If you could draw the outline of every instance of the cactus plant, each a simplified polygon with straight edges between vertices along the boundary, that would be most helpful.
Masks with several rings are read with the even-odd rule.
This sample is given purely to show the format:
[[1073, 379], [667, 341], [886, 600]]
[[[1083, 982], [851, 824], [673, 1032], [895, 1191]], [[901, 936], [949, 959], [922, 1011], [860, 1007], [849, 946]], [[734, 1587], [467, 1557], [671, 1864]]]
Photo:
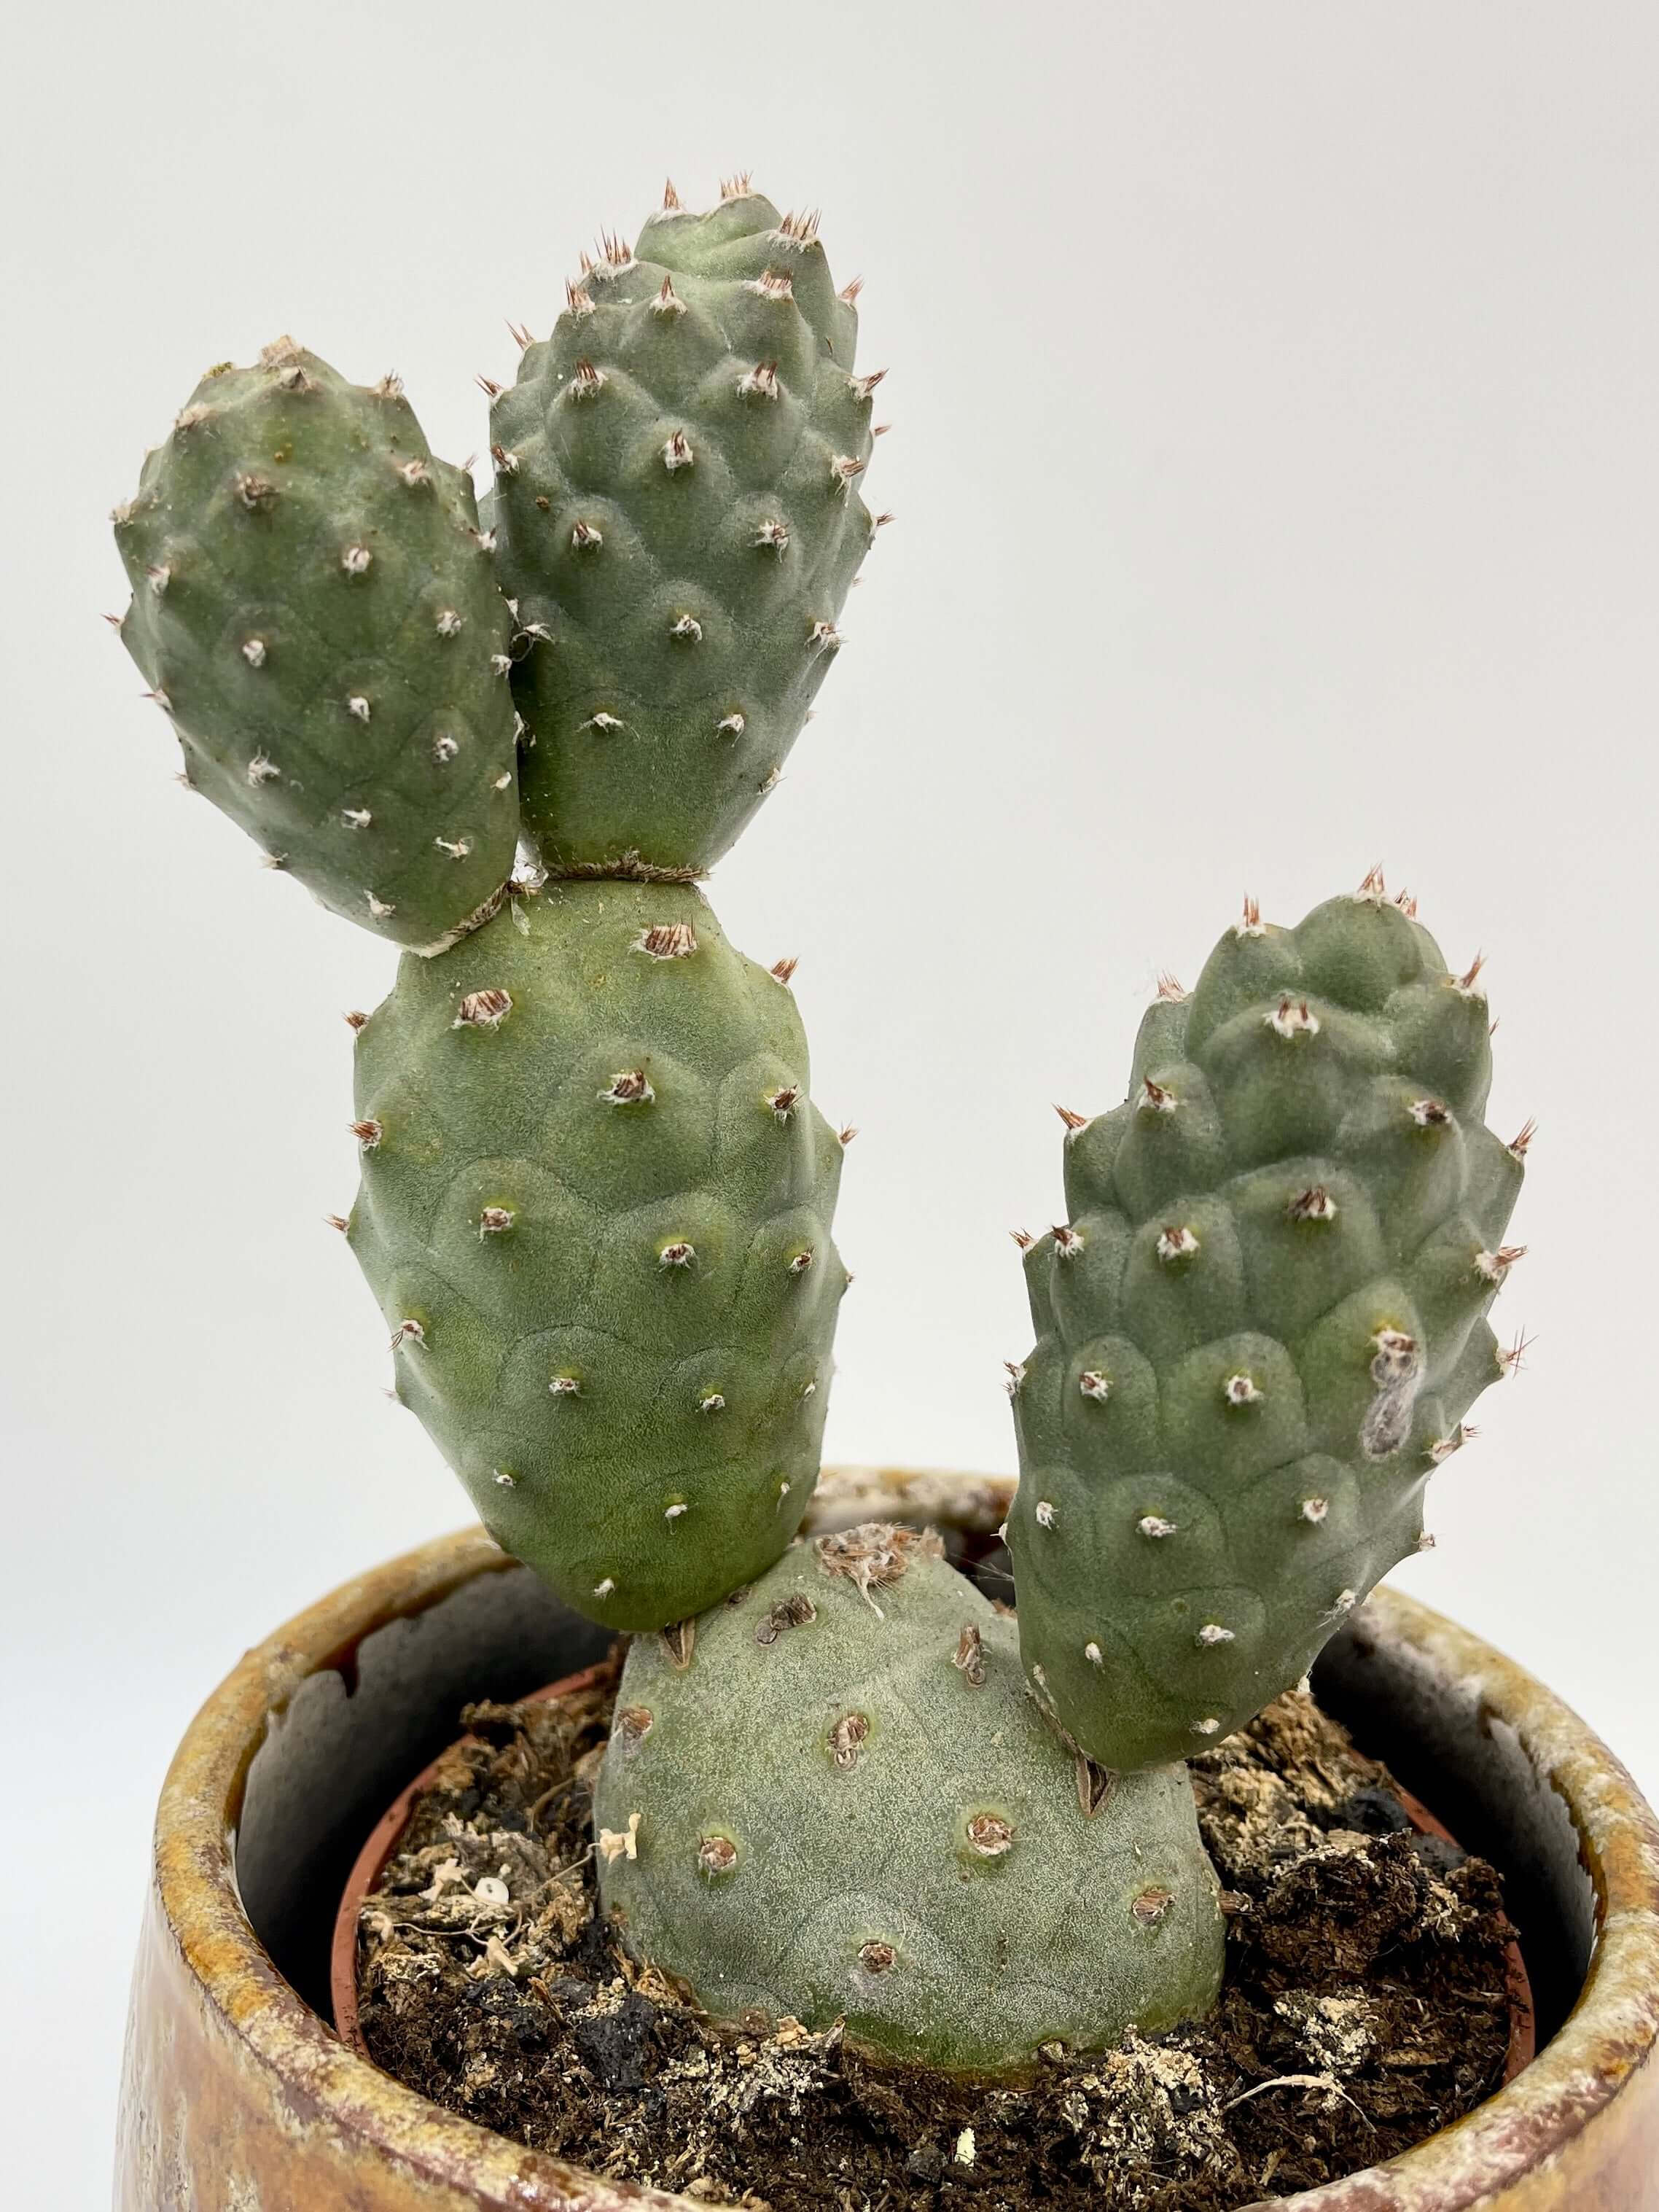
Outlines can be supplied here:
[[[1259, 1711], [1420, 1534], [1419, 1492], [1502, 1363], [1485, 1311], [1519, 1253], [1503, 1242], [1528, 1137], [1504, 1146], [1482, 1124], [1490, 1059], [1479, 964], [1460, 977], [1378, 877], [1283, 932], [1248, 908], [1188, 996], [1167, 985], [1142, 1024], [1127, 1103], [1092, 1121], [1066, 1115], [1067, 1222], [1024, 1243], [1038, 1346], [1012, 1374], [1023, 1473], [1009, 1527], [1018, 1619], [988, 1603], [923, 1532], [878, 1524], [805, 1546], [844, 1273], [830, 1229], [844, 1140], [813, 1107], [788, 960], [764, 971], [733, 951], [696, 885], [769, 789], [836, 647], [840, 605], [876, 527], [860, 496], [876, 378], [854, 372], [856, 285], [835, 292], [811, 217], [783, 216], [739, 179], [706, 216], [667, 199], [632, 250], [608, 240], [508, 392], [491, 384], [495, 485], [482, 530], [469, 478], [433, 458], [394, 380], [359, 390], [289, 340], [204, 379], [115, 523], [135, 598], [120, 630], [185, 744], [186, 775], [326, 903], [406, 949], [390, 997], [354, 1027], [362, 1191], [343, 1230], [390, 1328], [398, 1396], [418, 1413], [499, 1540], [590, 1619], [635, 1633], [595, 1801], [603, 1891], [623, 1942], [725, 2018], [760, 2008], [946, 2069], [1018, 2075], [1054, 2040], [1085, 2050], [1203, 2011], [1216, 1996], [1223, 1930], [1182, 1759]], [[520, 807], [542, 867], [511, 873]]]
[[469, 477], [433, 457], [397, 378], [359, 388], [286, 337], [268, 347], [253, 368], [210, 369], [145, 465], [137, 496], [115, 511], [116, 537], [134, 592], [120, 634], [179, 735], [187, 786], [207, 795], [328, 907], [407, 948], [440, 951], [494, 908], [513, 864], [518, 825], [507, 611], [495, 582]]
[[528, 640], [514, 684], [529, 732], [523, 763], [524, 824], [546, 865], [561, 872], [695, 877], [719, 860], [771, 787], [842, 641], [836, 620], [877, 526], [857, 489], [872, 448], [872, 398], [880, 376], [854, 374], [857, 285], [836, 293], [812, 217], [784, 216], [740, 178], [707, 215], [683, 209], [672, 187], [632, 247], [612, 237], [584, 265], [550, 339], [526, 346], [515, 385], [495, 394], [491, 421], [501, 572]]
[[1129, 1770], [1177, 1759], [1241, 1725], [1294, 1680], [1383, 1572], [1424, 1541], [1420, 1498], [1431, 1471], [1465, 1440], [1464, 1414], [1507, 1364], [1485, 1316], [1520, 1251], [1504, 1242], [1530, 1133], [1504, 1145], [1482, 1122], [1490, 1076], [1489, 1020], [1479, 963], [1455, 975], [1409, 902], [1391, 902], [1376, 872], [1357, 893], [1321, 904], [1294, 930], [1264, 926], [1253, 902], [1212, 954], [1190, 998], [1166, 981], [1140, 1026], [1126, 1103], [1093, 1119], [1065, 1115], [1066, 1221], [1026, 1246], [1025, 1267], [1037, 1344], [1012, 1376], [1022, 1475], [1008, 1531], [1018, 1582], [1021, 1643], [1034, 1690], [1073, 1740], [1103, 1765]]
[[1074, 1786], [1073, 1761], [1024, 1689], [1015, 1627], [944, 1559], [939, 1540], [879, 1523], [795, 1545], [769, 1573], [696, 1622], [695, 1639], [636, 1638], [629, 1652], [595, 1798], [602, 1895], [631, 1947], [684, 1980], [707, 2009], [728, 2019], [755, 2010], [822, 2028], [842, 2018], [856, 2040], [952, 2071], [1005, 2072], [1027, 2065], [1046, 2043], [1097, 2050], [1133, 2026], [1153, 2028], [1208, 2010], [1219, 1984], [1224, 1936], [1216, 1878], [1200, 1843], [1192, 1792], [1178, 1766], [1125, 1778], [1103, 1806]]

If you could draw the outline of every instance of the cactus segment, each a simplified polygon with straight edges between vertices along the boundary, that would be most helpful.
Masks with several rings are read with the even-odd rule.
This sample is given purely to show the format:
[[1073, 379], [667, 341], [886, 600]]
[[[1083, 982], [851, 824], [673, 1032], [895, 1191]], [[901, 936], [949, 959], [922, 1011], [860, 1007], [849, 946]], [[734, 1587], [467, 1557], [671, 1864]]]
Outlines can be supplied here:
[[957, 2073], [1007, 2074], [1029, 2068], [1044, 2045], [1100, 2049], [1133, 2025], [1151, 2031], [1208, 2011], [1219, 1986], [1224, 1938], [1217, 1881], [1200, 1842], [1190, 1782], [1180, 1766], [1123, 1778], [1108, 1797], [1079, 1790], [1071, 1758], [1025, 1694], [1014, 1626], [944, 1559], [938, 1538], [878, 1523], [792, 1547], [764, 1577], [699, 1620], [689, 1665], [653, 1637], [634, 1643], [594, 1799], [601, 1894], [631, 1952], [680, 1978], [714, 2017], [734, 2020], [753, 2010], [821, 2030], [842, 2017], [855, 2043]]
[[471, 479], [433, 456], [395, 377], [369, 389], [354, 386], [287, 338], [268, 348], [256, 366], [210, 370], [164, 441], [148, 456], [137, 498], [116, 512], [116, 538], [134, 592], [120, 634], [180, 738], [187, 786], [206, 795], [331, 909], [412, 951], [436, 951], [491, 908], [512, 866], [518, 823], [507, 613], [477, 521]]
[[1322, 904], [1295, 930], [1264, 927], [1253, 910], [1219, 942], [1190, 997], [1164, 992], [1143, 1020], [1127, 1103], [1067, 1131], [1066, 1224], [1024, 1251], [1036, 1341], [1013, 1396], [1022, 1474], [1010, 1525], [1022, 1647], [1035, 1690], [1066, 1735], [1103, 1765], [1130, 1770], [1182, 1757], [1239, 1727], [1297, 1679], [1376, 1582], [1423, 1540], [1420, 1498], [1431, 1470], [1464, 1440], [1463, 1414], [1503, 1368], [1486, 1315], [1518, 1253], [1503, 1243], [1526, 1145], [1504, 1146], [1482, 1123], [1491, 1067], [1488, 1009], [1475, 972], [1455, 977], [1427, 932], [1371, 878], [1359, 894]]
[[653, 1629], [694, 1615], [776, 1560], [799, 1525], [816, 1480], [838, 1304], [847, 1279], [829, 1231], [843, 1148], [809, 1099], [806, 1044], [791, 992], [730, 947], [703, 896], [689, 886], [558, 882], [520, 897], [439, 958], [403, 962], [393, 993], [357, 1031], [355, 1062], [362, 1185], [346, 1232], [381, 1307], [394, 1346], [398, 1395], [420, 1415], [497, 1539], [580, 1612], [616, 1629]]
[[491, 431], [503, 586], [514, 596], [528, 645], [514, 673], [514, 696], [527, 728], [521, 767], [526, 831], [552, 872], [692, 878], [720, 859], [772, 787], [842, 641], [836, 617], [877, 526], [858, 490], [872, 446], [872, 380], [853, 374], [855, 312], [833, 289], [814, 222], [783, 216], [763, 197], [744, 190], [705, 215], [670, 208], [647, 223], [634, 252], [613, 239], [584, 270], [550, 339], [526, 346], [514, 386], [494, 397]]

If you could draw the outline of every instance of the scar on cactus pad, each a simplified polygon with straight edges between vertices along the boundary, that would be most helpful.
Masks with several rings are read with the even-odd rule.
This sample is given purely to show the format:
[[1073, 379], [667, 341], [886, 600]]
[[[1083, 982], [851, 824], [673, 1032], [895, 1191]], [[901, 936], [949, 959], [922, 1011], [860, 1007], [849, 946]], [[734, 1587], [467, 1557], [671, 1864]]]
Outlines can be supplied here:
[[1531, 1130], [1504, 1144], [1483, 1122], [1492, 1063], [1480, 963], [1454, 975], [1408, 901], [1390, 900], [1375, 872], [1357, 893], [1322, 904], [1294, 930], [1265, 926], [1253, 901], [1212, 952], [1190, 995], [1166, 978], [1140, 1025], [1125, 1103], [1092, 1119], [1064, 1113], [1066, 1222], [1025, 1244], [1024, 1264], [1037, 1342], [1018, 1367], [1013, 1401], [1022, 1474], [1009, 1524], [1023, 1653], [1034, 1692], [1069, 1737], [1103, 1766], [1133, 1770], [1180, 1758], [1239, 1727], [1291, 1684], [1390, 1565], [1424, 1544], [1420, 1503], [1430, 1474], [1466, 1441], [1473, 1400], [1510, 1367], [1486, 1316], [1522, 1249], [1504, 1243]]

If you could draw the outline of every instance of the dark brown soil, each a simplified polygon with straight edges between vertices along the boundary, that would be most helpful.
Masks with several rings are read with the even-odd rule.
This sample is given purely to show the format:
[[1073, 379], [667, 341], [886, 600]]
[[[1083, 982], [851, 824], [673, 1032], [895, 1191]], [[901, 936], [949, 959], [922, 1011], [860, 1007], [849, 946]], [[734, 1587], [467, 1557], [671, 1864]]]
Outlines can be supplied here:
[[1056, 2056], [1029, 2087], [973, 2085], [865, 2059], [831, 2033], [716, 2030], [621, 1955], [593, 1909], [588, 1788], [605, 1737], [615, 1679], [568, 1705], [475, 1705], [461, 1719], [479, 1740], [448, 1754], [360, 1922], [361, 2023], [376, 2063], [439, 2103], [516, 2139], [599, 2171], [763, 2212], [933, 2212], [945, 2202], [979, 2212], [1230, 2212], [1325, 2182], [1390, 2157], [1471, 2109], [1501, 2083], [1509, 2028], [1499, 1882], [1489, 1864], [1413, 1832], [1390, 1779], [1301, 1692], [1284, 1696], [1247, 1731], [1193, 1762], [1204, 1837], [1230, 1890], [1229, 1974], [1219, 2008], [1208, 2021], [1085, 2060]]

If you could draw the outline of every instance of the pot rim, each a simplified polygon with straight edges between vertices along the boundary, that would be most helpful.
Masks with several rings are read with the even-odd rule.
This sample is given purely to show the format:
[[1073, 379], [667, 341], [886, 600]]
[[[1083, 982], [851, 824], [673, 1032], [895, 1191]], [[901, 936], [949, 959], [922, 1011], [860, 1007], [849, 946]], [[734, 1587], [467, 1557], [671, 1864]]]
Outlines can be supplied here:
[[[553, 2205], [609, 2212], [647, 2205], [665, 2212], [708, 2212], [685, 2197], [641, 2185], [614, 2182], [523, 2147], [430, 2103], [355, 2053], [276, 1971], [242, 1909], [234, 1869], [234, 1840], [249, 1768], [271, 1722], [308, 1675], [339, 1667], [374, 1630], [434, 1606], [479, 1576], [519, 1565], [477, 1526], [433, 1540], [338, 1587], [250, 1650], [206, 1701], [185, 1734], [162, 1788], [155, 1838], [155, 1887], [165, 1923], [210, 2013], [317, 2116], [433, 2181], [535, 2212]], [[1569, 2018], [1522, 2075], [1470, 2114], [1391, 2162], [1275, 2203], [1279, 2212], [1467, 2212], [1530, 2174], [1613, 2102], [1659, 2050], [1659, 1823], [1621, 1764], [1561, 1699], [1480, 1639], [1402, 1592], [1382, 1587], [1373, 1594], [1354, 1631], [1370, 1647], [1405, 1646], [1417, 1663], [1477, 1700], [1483, 1726], [1512, 1731], [1534, 1769], [1563, 1802], [1595, 1893], [1598, 1937], [1583, 1985]], [[1006, 1511], [1013, 1479], [867, 1469], [827, 1469], [812, 1513], [818, 1528], [868, 1517], [941, 1517], [959, 1526], [993, 1528]]]

